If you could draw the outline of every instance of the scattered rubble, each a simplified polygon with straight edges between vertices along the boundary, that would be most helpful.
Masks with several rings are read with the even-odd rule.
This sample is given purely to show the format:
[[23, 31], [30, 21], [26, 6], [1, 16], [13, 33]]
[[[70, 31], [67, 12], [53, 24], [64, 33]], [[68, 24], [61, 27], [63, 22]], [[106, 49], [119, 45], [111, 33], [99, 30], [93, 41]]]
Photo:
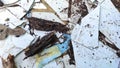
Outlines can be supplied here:
[[[3, 68], [40, 68], [48, 64], [52, 61], [57, 59], [57, 58], [61, 57], [62, 58], [58, 60], [63, 64], [63, 68], [64, 67], [73, 65], [73, 67], [82, 68], [96, 68], [98, 65], [98, 68], [107, 68], [104, 66], [110, 66], [116, 68], [118, 67], [116, 67], [119, 61], [119, 67], [120, 65], [119, 59], [120, 55], [120, 48], [119, 44], [120, 36], [120, 29], [119, 31], [120, 23], [119, 25], [120, 19], [120, 14], [119, 16], [120, 8], [120, 0], [25, 0], [27, 1], [22, 0], [18, 0], [14, 1], [14, 0], [9, 1], [5, 0], [0, 0], [0, 40], [0, 44], [4, 45], [0, 47], [1, 52], [0, 54], [2, 61]], [[4, 58], [2, 52], [4, 53], [3, 48], [1, 48], [5, 45], [10, 45], [20, 45], [18, 48], [21, 47], [19, 51], [22, 51], [17, 54], [17, 58], [22, 52], [22, 56], [21, 57], [20, 55], [19, 61], [15, 59], [15, 55], [11, 55], [11, 53], [7, 58], [7, 60], [3, 59]], [[36, 67], [28, 66], [31, 62], [28, 60], [33, 60], [35, 61], [31, 63]], [[17, 48], [17, 47], [11, 47], [7, 46], [9, 47], [4, 49], [9, 50]], [[65, 56], [65, 54], [70, 58], [64, 61], [63, 56]], [[56, 65], [53, 64], [54, 67], [59, 65], [60, 64], [55, 61], [54, 62]], [[64, 38], [60, 39], [60, 35], [63, 35]], [[26, 38], [31, 37], [33, 38], [30, 40]], [[23, 27], [23, 22], [27, 25]], [[23, 40], [27, 44], [22, 44]], [[63, 42], [61, 43], [58, 41], [62, 40]], [[37, 39], [33, 41], [32, 40], [31, 42], [32, 39]], [[8, 53], [10, 52], [8, 51], [4, 51]], [[70, 25], [74, 27], [71, 28]], [[46, 32], [50, 32], [48, 33], [46, 35]], [[9, 36], [12, 38], [7, 38]], [[11, 42], [9, 44], [9, 41], [13, 41]], [[25, 34], [24, 38], [22, 35], [24, 35]], [[29, 40], [29, 42], [27, 41], [25, 40]], [[20, 58], [22, 57], [22, 61]], [[99, 67], [99, 63], [101, 64]], [[15, 43], [18, 42], [19, 40], [19, 43]], [[15, 64], [14, 59], [16, 62]], [[104, 60], [104, 63], [100, 63], [103, 62]], [[30, 62], [27, 64], [25, 63]], [[116, 14], [111, 14], [114, 13]], [[51, 17], [53, 18], [48, 18]], [[18, 52], [17, 50], [16, 53]], [[104, 53], [102, 52], [105, 51]]]

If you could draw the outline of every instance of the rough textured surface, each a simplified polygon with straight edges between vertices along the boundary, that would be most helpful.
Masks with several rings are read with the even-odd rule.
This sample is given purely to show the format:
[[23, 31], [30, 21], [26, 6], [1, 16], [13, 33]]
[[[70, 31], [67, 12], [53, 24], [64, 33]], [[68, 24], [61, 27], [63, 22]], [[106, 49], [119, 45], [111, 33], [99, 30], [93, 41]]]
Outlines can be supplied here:
[[26, 55], [25, 59], [36, 54], [41, 52], [42, 51], [46, 48], [51, 46], [57, 42], [58, 40], [55, 34], [53, 33], [55, 32], [52, 32], [46, 35], [40, 39], [40, 38], [37, 39], [35, 43], [31, 44], [30, 46], [25, 49], [25, 55]]
[[47, 20], [37, 18], [33, 17], [29, 18], [28, 19], [28, 20], [30, 24], [29, 23], [30, 29], [34, 29], [44, 31], [55, 31], [53, 30], [60, 32], [64, 32], [65, 33], [70, 29], [68, 28], [64, 25], [60, 24], [60, 23]]

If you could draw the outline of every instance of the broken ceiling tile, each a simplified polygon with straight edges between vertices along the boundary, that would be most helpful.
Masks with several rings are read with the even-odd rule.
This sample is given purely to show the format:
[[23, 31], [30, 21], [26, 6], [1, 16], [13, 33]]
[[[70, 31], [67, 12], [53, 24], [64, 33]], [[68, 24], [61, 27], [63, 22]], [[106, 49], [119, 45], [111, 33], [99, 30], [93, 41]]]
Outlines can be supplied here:
[[13, 15], [19, 19], [23, 17], [26, 13], [26, 11], [22, 8], [19, 6], [15, 7], [9, 7], [7, 8]]
[[32, 12], [32, 17], [35, 17], [43, 19], [52, 21], [61, 23], [62, 24], [66, 24], [60, 20], [54, 13], [46, 12]]
[[105, 45], [100, 42], [99, 43], [99, 47], [95, 49], [91, 50], [86, 47], [82, 46], [81, 47], [79, 43], [73, 43], [73, 46], [76, 48], [74, 48], [76, 52], [75, 51], [76, 59], [75, 57], [76, 61], [76, 68], [118, 68], [119, 60], [120, 60], [117, 56], [112, 50], [113, 49], [111, 49]]
[[[28, 11], [32, 8], [34, 0], [25, 0], [27, 1], [21, 0], [15, 0], [17, 1], [13, 0], [11, 1], [5, 0], [2, 1], [5, 2], [5, 6], [3, 8], [5, 7], [5, 9], [9, 9], [9, 11], [19, 19], [23, 18], [24, 16], [25, 15], [26, 15]], [[13, 6], [16, 5], [18, 6]], [[11, 8], [11, 6], [12, 6], [12, 7]]]
[[35, 6], [32, 7], [35, 9], [47, 9], [45, 5], [42, 3], [35, 3]]
[[29, 45], [34, 38], [34, 37], [27, 33], [19, 37], [17, 37], [13, 36], [11, 40], [12, 40], [12, 41], [15, 46], [23, 49], [27, 47], [28, 45], [29, 47]]
[[65, 0], [45, 0], [48, 5], [56, 12], [54, 13], [57, 13], [62, 20], [67, 21], [68, 19], [68, 14], [64, 12], [60, 12], [66, 8], [68, 8], [68, 2]]
[[[93, 11], [83, 18], [80, 25], [75, 25], [77, 26], [73, 29], [71, 37], [72, 38], [72, 42], [73, 46], [75, 59], [76, 63], [76, 67], [78, 68], [82, 67], [80, 68], [91, 68], [89, 67], [85, 67], [89, 65], [85, 65], [84, 66], [84, 61], [83, 63], [84, 58], [82, 58], [81, 55], [84, 57], [84, 55], [81, 54], [83, 54], [89, 55], [91, 49], [92, 50], [93, 50], [97, 47], [99, 47], [98, 42], [98, 32], [99, 28], [98, 30], [99, 26], [99, 11], [100, 7], [98, 5], [98, 7], [93, 10]], [[83, 47], [87, 49], [87, 51], [83, 49]], [[89, 59], [88, 56], [85, 60]], [[86, 60], [86, 63], [85, 64], [88, 62]]]
[[99, 25], [98, 27], [99, 23], [99, 7], [98, 7], [90, 13], [85, 17], [82, 19], [81, 24], [76, 26], [73, 30], [72, 35], [72, 40], [76, 42], [79, 42], [81, 45], [89, 47], [94, 47], [98, 46], [98, 29]]
[[29, 11], [33, 6], [33, 4], [35, 0], [21, 0], [16, 4], [19, 4], [23, 10], [24, 9], [26, 12]]
[[119, 48], [120, 48], [120, 41], [119, 43], [120, 39], [120, 13], [119, 12], [114, 6], [110, 0], [105, 0], [101, 5], [101, 9], [100, 14], [101, 12], [100, 21], [100, 31], [113, 43]]
[[0, 17], [1, 15], [0, 20], [0, 24], [4, 24], [9, 26], [7, 27], [13, 28], [13, 29], [17, 27], [15, 26], [21, 25], [24, 21], [25, 20], [20, 20], [18, 19], [6, 9], [0, 9]]

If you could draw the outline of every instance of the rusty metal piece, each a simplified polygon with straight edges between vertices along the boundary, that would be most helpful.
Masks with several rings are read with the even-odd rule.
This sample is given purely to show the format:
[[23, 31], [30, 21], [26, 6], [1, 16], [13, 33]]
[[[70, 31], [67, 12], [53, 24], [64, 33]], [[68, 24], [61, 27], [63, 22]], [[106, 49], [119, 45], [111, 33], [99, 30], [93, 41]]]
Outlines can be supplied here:
[[68, 28], [64, 25], [60, 24], [60, 23], [47, 20], [37, 18], [33, 17], [29, 18], [27, 18], [30, 24], [29, 23], [30, 29], [34, 29], [44, 31], [53, 31], [54, 30], [60, 32], [66, 33], [69, 29], [70, 28]]
[[30, 46], [25, 49], [25, 53], [26, 57], [23, 59], [25, 59], [38, 53], [39, 53], [44, 50], [44, 49], [49, 47], [56, 43], [58, 40], [58, 39], [55, 34], [56, 33], [52, 32], [46, 35], [40, 39], [40, 38], [37, 39], [35, 43], [31, 44]]
[[6, 60], [2, 58], [1, 57], [2, 60], [3, 68], [16, 68], [16, 66], [14, 60], [14, 56], [10, 54], [9, 54]]

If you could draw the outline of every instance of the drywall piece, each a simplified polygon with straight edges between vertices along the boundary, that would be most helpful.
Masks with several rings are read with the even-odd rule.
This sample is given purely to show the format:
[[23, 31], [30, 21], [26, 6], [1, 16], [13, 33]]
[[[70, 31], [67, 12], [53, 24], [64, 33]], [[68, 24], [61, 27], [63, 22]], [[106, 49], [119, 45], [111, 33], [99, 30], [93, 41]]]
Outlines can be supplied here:
[[100, 31], [113, 43], [119, 48], [120, 48], [120, 13], [119, 12], [115, 7], [110, 0], [106, 0], [101, 4], [100, 19]]
[[[96, 10], [94, 10], [82, 19], [82, 21], [80, 25], [77, 24], [75, 28], [73, 29], [71, 37], [72, 37], [72, 41], [74, 52], [75, 59], [76, 63], [76, 68], [91, 68], [89, 67], [85, 67], [90, 65], [86, 65], [82, 64], [84, 63], [83, 61], [84, 54], [87, 55], [89, 55], [90, 51], [98, 47], [99, 46], [98, 43], [98, 35], [99, 21], [99, 11], [100, 7], [98, 6], [98, 7], [94, 9]], [[90, 58], [86, 58], [86, 60], [88, 59]], [[82, 55], [83, 57], [81, 57]]]
[[62, 24], [66, 24], [60, 20], [54, 13], [46, 12], [32, 12], [32, 17], [35, 17], [43, 19], [52, 21], [61, 23]]
[[68, 2], [65, 0], [45, 0], [48, 5], [57, 13], [62, 20], [68, 20], [68, 14], [64, 12], [60, 12], [66, 8], [68, 8]]

